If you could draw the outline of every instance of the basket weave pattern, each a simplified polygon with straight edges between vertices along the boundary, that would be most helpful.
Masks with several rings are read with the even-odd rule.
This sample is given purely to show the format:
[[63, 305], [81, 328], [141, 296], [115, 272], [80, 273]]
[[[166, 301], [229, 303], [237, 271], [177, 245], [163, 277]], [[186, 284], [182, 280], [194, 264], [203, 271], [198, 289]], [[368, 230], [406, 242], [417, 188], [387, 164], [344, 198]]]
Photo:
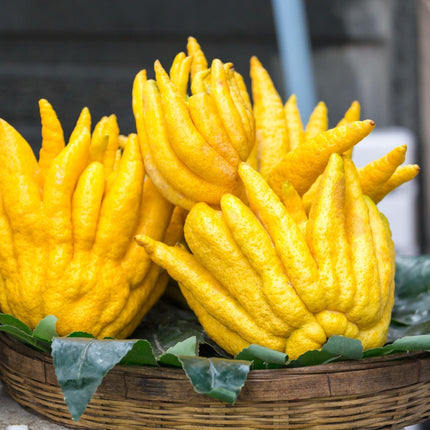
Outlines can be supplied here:
[[159, 368], [132, 366], [117, 366], [108, 373], [78, 423], [73, 422], [56, 379], [51, 356], [33, 350], [0, 332], [0, 377], [8, 393], [23, 406], [48, 419], [71, 428], [102, 429], [213, 429], [217, 428], [232, 429], [396, 429], [426, 420], [430, 415], [430, 354], [411, 354], [398, 361], [390, 357], [383, 357], [352, 362], [344, 362], [294, 369], [259, 370], [251, 371], [237, 402], [232, 406], [195, 392], [182, 369]]

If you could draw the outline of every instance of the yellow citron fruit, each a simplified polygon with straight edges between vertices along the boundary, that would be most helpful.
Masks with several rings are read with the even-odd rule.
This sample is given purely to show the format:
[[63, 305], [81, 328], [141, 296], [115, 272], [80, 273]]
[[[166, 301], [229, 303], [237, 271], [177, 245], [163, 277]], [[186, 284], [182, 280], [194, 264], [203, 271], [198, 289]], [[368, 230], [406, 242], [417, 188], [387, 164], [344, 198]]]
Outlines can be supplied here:
[[279, 162], [279, 158], [288, 152], [289, 144], [286, 120], [282, 100], [275, 87], [269, 74], [257, 58], [253, 56], [250, 61], [250, 73], [252, 86], [253, 104], [253, 110], [255, 119], [256, 135], [256, 148], [255, 153], [256, 161], [255, 166], [265, 178]]
[[240, 163], [238, 170], [246, 190], [248, 205], [232, 194], [225, 194], [221, 200], [221, 209], [217, 210], [204, 203], [199, 203], [192, 208], [185, 222], [185, 237], [191, 253], [182, 247], [171, 246], [144, 235], [136, 236], [137, 242], [144, 247], [154, 262], [165, 268], [172, 277], [177, 280], [185, 298], [198, 317], [206, 332], [225, 350], [234, 355], [250, 344], [255, 343], [287, 353], [292, 360], [308, 350], [319, 349], [331, 335], [340, 335], [360, 339], [365, 349], [381, 346], [386, 340], [394, 298], [394, 248], [388, 223], [370, 198], [362, 193], [359, 176], [355, 165], [346, 155], [332, 154], [319, 180], [318, 187], [308, 214], [304, 210], [300, 196], [289, 183], [285, 185], [281, 201], [263, 177], [247, 163]]
[[147, 234], [157, 239], [173, 244], [182, 239], [184, 215], [164, 198], [145, 174], [143, 159], [136, 134], [121, 137], [115, 115], [102, 118], [91, 133], [91, 117], [87, 108], [83, 109], [69, 140], [66, 145], [60, 123], [51, 105], [45, 100], [41, 100], [42, 144], [38, 161], [26, 140], [6, 121], [0, 120], [0, 255], [0, 308], [2, 312], [13, 315], [34, 328], [41, 319], [48, 315], [57, 316], [57, 332], [62, 336], [74, 331], [84, 331], [99, 337], [112, 336], [121, 338], [130, 335], [147, 312], [164, 291], [168, 279], [133, 239], [136, 234]]
[[[148, 79], [145, 70], [140, 71], [136, 76], [133, 87], [133, 109], [137, 131], [148, 176], [163, 196], [173, 204], [189, 211], [197, 202], [205, 202], [214, 207], [218, 207], [222, 195], [229, 193], [243, 197], [243, 187], [237, 172], [237, 165], [249, 157], [255, 142], [255, 128], [250, 99], [241, 75], [234, 70], [231, 63], [224, 63], [215, 58], [209, 66], [204, 54], [196, 40], [190, 37], [187, 46], [187, 54], [181, 53], [177, 54], [168, 73], [157, 59], [154, 64], [155, 79]], [[192, 94], [186, 93], [189, 85]]]
[[328, 160], [333, 153], [341, 154], [351, 148], [359, 142], [371, 132], [376, 124], [371, 120], [364, 120], [333, 128], [319, 134], [288, 152], [270, 173], [268, 179], [270, 185], [278, 196], [281, 196], [282, 184], [287, 180], [291, 183], [301, 196], [307, 191], [322, 172], [327, 164]]
[[325, 168], [331, 153], [341, 154], [349, 151], [361, 140], [370, 133], [374, 126], [374, 122], [370, 120], [359, 121], [359, 104], [355, 102], [335, 128], [329, 129], [327, 108], [323, 101], [317, 104], [304, 127], [297, 104], [296, 96], [292, 94], [284, 105], [267, 71], [256, 57], [252, 57], [250, 63], [250, 70], [253, 99], [253, 110], [256, 127], [256, 139], [255, 162], [251, 163], [267, 180], [277, 195], [281, 197], [283, 184], [287, 181], [291, 183], [298, 193], [302, 196], [308, 190]]
[[[328, 113], [326, 105], [322, 102], [318, 102], [304, 127], [298, 108], [296, 96], [292, 94], [283, 106], [280, 97], [269, 74], [255, 55], [250, 62], [250, 71], [253, 100], [253, 111], [256, 129], [256, 144], [248, 161], [268, 182], [277, 195], [282, 199], [282, 190], [285, 183], [290, 183], [299, 194], [304, 196], [305, 209], [308, 210], [318, 186], [318, 178], [323, 171], [331, 154], [336, 153], [352, 158], [354, 147], [371, 132], [375, 124], [370, 120], [360, 120], [361, 107], [359, 101], [353, 101], [342, 118], [335, 127], [329, 129]], [[399, 166], [404, 160], [405, 147], [400, 147], [360, 169], [359, 174], [364, 193], [368, 195], [377, 203], [395, 188], [412, 179], [418, 174], [420, 168], [416, 165]]]
[[[371, 120], [360, 120], [360, 104], [355, 100], [335, 127], [329, 128], [327, 108], [323, 102], [318, 103], [306, 123], [302, 122], [294, 93], [283, 103], [268, 72], [254, 55], [250, 61], [252, 101], [242, 77], [231, 64], [215, 58], [210, 64], [196, 39], [189, 36], [186, 51], [177, 53], [168, 72], [157, 59], [154, 64], [155, 79], [148, 79], [146, 70], [142, 70], [136, 75], [133, 86], [132, 99], [137, 132], [147, 174], [161, 194], [174, 205], [189, 211], [198, 202], [204, 202], [219, 210], [222, 196], [227, 193], [237, 196], [245, 201], [244, 189], [237, 170], [240, 163], [246, 161], [265, 178], [278, 197], [282, 198], [283, 185], [288, 182], [300, 196], [306, 195], [304, 204], [306, 211], [315, 191], [309, 188], [318, 181], [332, 153], [343, 154], [351, 159], [353, 147], [373, 130], [375, 123]], [[380, 199], [395, 187], [412, 178], [417, 168], [401, 169], [389, 183], [382, 181], [383, 176], [376, 172], [381, 166], [373, 165], [363, 171], [360, 177], [368, 195], [375, 199]]]
[[[371, 198], [375, 203], [379, 203], [383, 198], [396, 188], [405, 183], [415, 178], [419, 172], [420, 168], [417, 164], [400, 165], [405, 161], [406, 145], [400, 145], [389, 152], [380, 158], [369, 163], [365, 166], [357, 169], [361, 187], [363, 193]], [[306, 211], [308, 211], [317, 191], [319, 182], [321, 177], [320, 176], [303, 196], [303, 203]], [[343, 154], [349, 157], [349, 153]]]

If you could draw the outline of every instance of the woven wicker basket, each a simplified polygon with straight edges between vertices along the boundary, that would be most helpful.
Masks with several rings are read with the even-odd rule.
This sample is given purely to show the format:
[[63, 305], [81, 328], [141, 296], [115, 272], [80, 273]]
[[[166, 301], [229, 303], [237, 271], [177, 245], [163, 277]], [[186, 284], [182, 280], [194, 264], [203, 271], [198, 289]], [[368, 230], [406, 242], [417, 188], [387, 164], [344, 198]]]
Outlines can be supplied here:
[[430, 416], [430, 353], [407, 354], [349, 362], [342, 362], [296, 369], [258, 370], [251, 372], [236, 404], [232, 406], [196, 393], [181, 369], [123, 366], [117, 366], [108, 373], [78, 423], [73, 422], [57, 383], [51, 356], [33, 350], [4, 334], [0, 333], [0, 376], [7, 392], [23, 406], [48, 419], [71, 428], [106, 429], [212, 429], [216, 428], [235, 429], [243, 428], [250, 429], [396, 429], [423, 421]]

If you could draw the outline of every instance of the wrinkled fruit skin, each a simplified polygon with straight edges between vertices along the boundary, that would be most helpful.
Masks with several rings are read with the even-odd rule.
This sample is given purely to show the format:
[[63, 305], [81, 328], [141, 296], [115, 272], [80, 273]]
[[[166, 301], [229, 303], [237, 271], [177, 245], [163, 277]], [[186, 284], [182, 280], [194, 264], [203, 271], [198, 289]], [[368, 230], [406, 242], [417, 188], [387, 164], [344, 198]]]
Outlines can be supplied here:
[[305, 211], [300, 196], [293, 188], [285, 189], [281, 201], [260, 174], [243, 162], [238, 168], [246, 190], [249, 206], [236, 197], [228, 194], [221, 199], [221, 210], [215, 210], [203, 202], [194, 206], [187, 217], [185, 225], [185, 238], [192, 253], [180, 247], [170, 247], [144, 236], [138, 237], [138, 242], [147, 250], [153, 261], [165, 268], [179, 283], [182, 292], [208, 334], [225, 350], [234, 355], [250, 344], [254, 343], [285, 352], [293, 359], [309, 350], [319, 349], [331, 335], [341, 335], [360, 339], [365, 349], [382, 346], [386, 340], [394, 298], [394, 249], [388, 224], [371, 199], [362, 194], [357, 169], [348, 157], [333, 154], [319, 182], [319, 187], [309, 211]]
[[[61, 128], [49, 104], [45, 100], [41, 105], [43, 139], [40, 160], [36, 159], [29, 145], [16, 130], [2, 119], [0, 125], [0, 262], [0, 310], [14, 316], [33, 328], [47, 315], [57, 316], [57, 334], [66, 335], [75, 331], [87, 332], [99, 337], [109, 336], [123, 338], [131, 334], [143, 317], [164, 291], [167, 278], [134, 241], [134, 235], [145, 232], [161, 240], [170, 241], [167, 234], [174, 207], [164, 199], [146, 176], [137, 135], [121, 136], [111, 120], [103, 119], [91, 134], [88, 112], [84, 110], [67, 145], [64, 144]], [[181, 235], [183, 226], [179, 223], [173, 230]]]
[[[233, 69], [231, 63], [223, 63], [218, 59], [214, 59], [210, 66], [198, 63], [204, 55], [199, 47], [187, 56], [183, 52], [176, 56], [169, 73], [166, 72], [159, 61], [154, 63], [155, 79], [148, 79], [146, 70], [139, 71], [133, 83], [133, 108], [137, 132], [141, 143], [146, 170], [149, 176], [162, 195], [175, 205], [190, 210], [197, 202], [205, 202], [218, 209], [221, 196], [226, 193], [243, 196], [243, 188], [237, 172], [237, 166], [242, 161], [246, 161], [255, 145], [255, 127], [251, 103], [242, 76]], [[192, 94], [187, 94], [188, 81]], [[196, 70], [196, 62], [200, 65]]]

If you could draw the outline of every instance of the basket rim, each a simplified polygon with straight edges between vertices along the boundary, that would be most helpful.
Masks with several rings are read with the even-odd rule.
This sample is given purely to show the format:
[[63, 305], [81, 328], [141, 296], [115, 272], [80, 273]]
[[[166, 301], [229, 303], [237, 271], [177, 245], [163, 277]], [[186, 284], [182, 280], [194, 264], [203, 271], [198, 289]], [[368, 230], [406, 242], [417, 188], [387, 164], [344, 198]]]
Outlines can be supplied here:
[[[315, 406], [323, 408], [321, 419], [329, 420], [340, 414], [331, 408], [337, 409], [339, 404], [351, 411], [349, 419], [354, 420], [357, 413], [374, 412], [373, 400], [377, 399], [382, 408], [378, 420], [384, 420], [387, 413], [397, 424], [425, 419], [430, 415], [430, 399], [428, 392], [430, 385], [430, 352], [412, 352], [383, 357], [364, 359], [367, 363], [356, 365], [361, 361], [331, 363], [324, 365], [294, 368], [269, 369], [250, 371], [235, 405], [229, 405], [195, 391], [183, 369], [151, 366], [116, 366], [109, 371], [94, 395], [84, 415], [84, 422], [90, 423], [94, 414], [126, 407], [141, 411], [136, 419], [150, 421], [152, 414], [168, 414], [162, 419], [175, 419], [171, 414], [180, 414], [191, 409], [206, 416], [212, 413], [228, 417], [227, 421], [240, 416], [252, 421], [257, 414], [260, 419], [269, 419], [268, 411], [276, 411], [275, 422], [277, 414], [292, 414], [298, 419], [312, 419], [308, 412]], [[51, 355], [33, 349], [7, 334], [0, 332], [0, 377], [7, 391], [20, 403], [57, 421], [57, 416], [69, 417], [56, 377]], [[63, 424], [71, 423], [69, 418], [64, 418]], [[391, 408], [394, 412], [386, 412], [385, 406]], [[415, 411], [416, 405], [420, 405], [420, 411]], [[55, 401], [55, 410], [51, 412], [53, 405]], [[263, 411], [265, 417], [259, 415]]]

